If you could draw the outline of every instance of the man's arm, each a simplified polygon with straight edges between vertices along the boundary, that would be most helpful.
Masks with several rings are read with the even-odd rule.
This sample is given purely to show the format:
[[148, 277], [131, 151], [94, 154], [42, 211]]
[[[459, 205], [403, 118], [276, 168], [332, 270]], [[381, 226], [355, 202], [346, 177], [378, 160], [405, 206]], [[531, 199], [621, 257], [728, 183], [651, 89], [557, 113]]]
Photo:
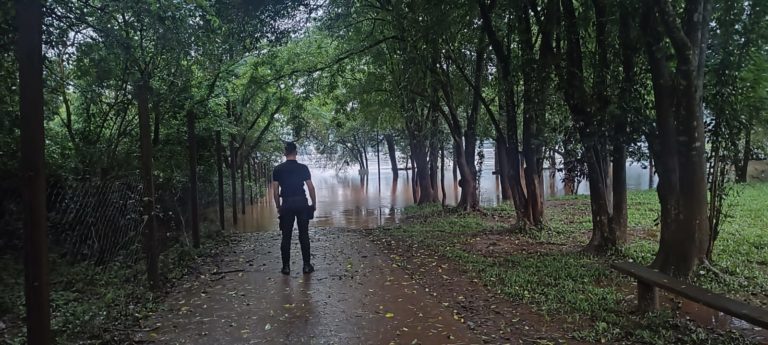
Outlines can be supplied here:
[[313, 184], [312, 180], [306, 180], [305, 182], [307, 186], [312, 204], [312, 206], [316, 208], [316, 195], [315, 188]]
[[277, 181], [273, 181], [272, 184], [273, 197], [277, 208], [279, 210], [281, 206], [280, 201], [280, 197], [279, 184]]

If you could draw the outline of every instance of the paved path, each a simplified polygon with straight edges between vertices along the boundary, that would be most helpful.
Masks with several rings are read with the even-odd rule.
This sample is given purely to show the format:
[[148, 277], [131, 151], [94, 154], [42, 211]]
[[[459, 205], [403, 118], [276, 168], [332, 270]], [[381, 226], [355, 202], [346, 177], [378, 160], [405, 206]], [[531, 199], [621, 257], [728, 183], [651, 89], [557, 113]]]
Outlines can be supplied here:
[[[418, 285], [362, 235], [353, 231], [330, 229], [311, 230], [313, 261], [317, 271], [311, 275], [302, 275], [298, 245], [294, 239], [292, 273], [289, 277], [280, 274], [279, 237], [278, 232], [241, 235], [217, 263], [218, 268], [210, 267], [207, 272], [181, 285], [167, 300], [167, 310], [155, 316], [146, 326], [158, 328], [140, 337], [158, 344], [472, 344], [481, 343], [452, 311], [433, 299], [429, 292]], [[215, 270], [222, 271], [243, 270], [224, 274], [211, 274]]]

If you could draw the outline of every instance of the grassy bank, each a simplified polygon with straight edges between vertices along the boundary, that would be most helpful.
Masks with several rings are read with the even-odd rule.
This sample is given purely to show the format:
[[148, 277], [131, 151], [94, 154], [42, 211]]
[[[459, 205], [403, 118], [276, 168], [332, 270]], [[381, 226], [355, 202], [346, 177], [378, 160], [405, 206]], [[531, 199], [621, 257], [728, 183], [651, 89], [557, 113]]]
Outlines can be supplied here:
[[[483, 213], [457, 213], [434, 207], [408, 209], [408, 219], [399, 226], [386, 231], [387, 235], [403, 241], [428, 247], [461, 264], [470, 272], [475, 272], [482, 282], [514, 300], [527, 303], [546, 315], [566, 316], [576, 339], [591, 341], [630, 342], [662, 344], [739, 344], [747, 342], [737, 334], [709, 331], [672, 316], [672, 312], [666, 311], [651, 315], [639, 315], [634, 312], [634, 301], [626, 297], [633, 294], [634, 283], [609, 269], [610, 261], [631, 260], [646, 264], [651, 261], [657, 248], [658, 229], [656, 223], [659, 205], [654, 191], [629, 193], [629, 221], [631, 242], [620, 252], [610, 257], [598, 258], [582, 254], [578, 250], [588, 241], [591, 225], [588, 197], [581, 196], [558, 199], [547, 203], [548, 226], [542, 230], [520, 230], [512, 228], [514, 213], [507, 205], [488, 209]], [[768, 228], [768, 185], [742, 186], [730, 209], [731, 218], [727, 220], [715, 249], [714, 266], [724, 275], [719, 275], [708, 270], [697, 273], [694, 279], [697, 284], [764, 307], [768, 301]]]
[[[51, 306], [51, 319], [53, 334], [58, 344], [88, 343], [111, 344], [123, 344], [131, 342], [131, 335], [138, 327], [141, 320], [161, 307], [162, 293], [153, 293], [148, 290], [144, 262], [137, 259], [135, 263], [116, 262], [99, 266], [86, 262], [74, 262], [59, 259], [55, 253], [50, 256]], [[0, 321], [5, 325], [5, 329], [0, 329], [0, 344], [25, 344], [25, 328], [22, 318], [24, 314], [23, 265], [19, 253], [0, 257], [0, 299]], [[201, 249], [195, 249], [181, 245], [173, 246], [161, 255], [160, 265], [164, 286], [171, 286], [185, 275], [197, 260], [215, 252], [225, 238], [218, 236], [203, 239]]]

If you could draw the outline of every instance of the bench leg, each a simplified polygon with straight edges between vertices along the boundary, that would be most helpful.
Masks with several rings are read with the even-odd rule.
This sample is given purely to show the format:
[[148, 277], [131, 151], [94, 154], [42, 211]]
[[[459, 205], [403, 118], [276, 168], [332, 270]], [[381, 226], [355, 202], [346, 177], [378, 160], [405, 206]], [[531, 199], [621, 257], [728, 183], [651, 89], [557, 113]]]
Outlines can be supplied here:
[[656, 311], [659, 306], [659, 302], [658, 291], [655, 287], [651, 285], [638, 280], [637, 283], [638, 307], [640, 312], [649, 312]]

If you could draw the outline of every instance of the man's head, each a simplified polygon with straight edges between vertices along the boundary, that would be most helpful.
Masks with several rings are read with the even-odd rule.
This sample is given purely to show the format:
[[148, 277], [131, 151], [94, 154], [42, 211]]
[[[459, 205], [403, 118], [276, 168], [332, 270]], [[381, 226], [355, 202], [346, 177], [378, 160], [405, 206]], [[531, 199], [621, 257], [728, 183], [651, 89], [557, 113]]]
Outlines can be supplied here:
[[297, 154], [297, 147], [295, 143], [293, 142], [286, 142], [284, 148], [284, 154], [286, 158], [291, 159], [295, 159]]

